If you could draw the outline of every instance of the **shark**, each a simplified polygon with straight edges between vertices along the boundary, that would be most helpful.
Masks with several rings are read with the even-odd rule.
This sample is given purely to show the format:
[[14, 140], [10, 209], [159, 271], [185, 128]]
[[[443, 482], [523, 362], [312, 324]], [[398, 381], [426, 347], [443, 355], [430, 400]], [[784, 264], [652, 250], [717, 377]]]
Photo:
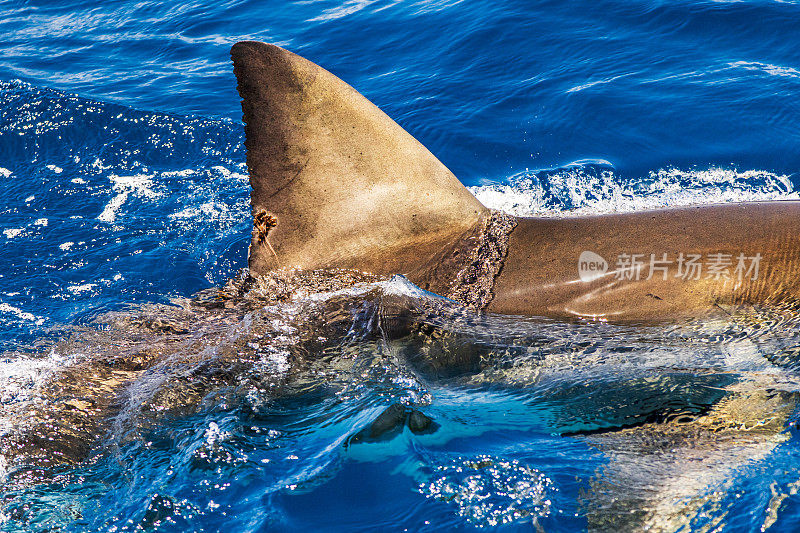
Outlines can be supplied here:
[[[543, 423], [548, 431], [583, 442], [608, 458], [584, 496], [589, 529], [675, 531], [691, 525], [694, 517], [719, 501], [727, 480], [743, 465], [766, 458], [788, 440], [800, 397], [791, 338], [761, 342], [757, 337], [797, 321], [800, 201], [700, 206], [597, 216], [517, 217], [485, 208], [433, 154], [351, 86], [323, 68], [278, 46], [250, 41], [234, 44], [231, 55], [243, 109], [253, 222], [246, 270], [223, 286], [171, 302], [106, 313], [96, 320], [102, 327], [73, 327], [56, 341], [35, 347], [39, 360], [53, 354], [68, 362], [40, 380], [26, 401], [8, 401], [0, 418], [0, 481], [19, 478], [34, 463], [39, 477], [50, 467], [79, 464], [96, 453], [99, 440], [123, 445], [167, 418], [196, 414], [210, 396], [225, 395], [231, 404], [242, 401], [242, 390], [272, 397], [340, 393], [370, 373], [391, 367], [427, 386], [505, 387], [509, 390], [539, 389], [550, 406]], [[477, 435], [483, 430], [430, 415], [430, 399], [414, 398], [390, 405], [342, 443], [342, 452], [353, 457], [402, 433], [432, 445], [460, 435]], [[680, 399], [653, 400], [653, 382], [681, 392]], [[764, 527], [773, 524], [785, 495], [774, 495]], [[604, 385], [590, 394], [581, 388], [589, 377]], [[710, 339], [730, 334], [732, 340], [717, 347]]]
[[794, 302], [800, 294], [800, 201], [785, 201], [710, 205], [597, 216], [566, 216], [558, 218], [514, 217], [486, 209], [443, 164], [405, 130], [345, 82], [323, 68], [278, 46], [257, 42], [237, 42], [230, 52], [241, 98], [255, 224], [249, 251], [249, 268], [255, 275], [282, 268], [349, 268], [383, 275], [402, 274], [420, 287], [478, 309], [503, 314], [630, 321], [666, 320], [698, 316], [730, 306]]

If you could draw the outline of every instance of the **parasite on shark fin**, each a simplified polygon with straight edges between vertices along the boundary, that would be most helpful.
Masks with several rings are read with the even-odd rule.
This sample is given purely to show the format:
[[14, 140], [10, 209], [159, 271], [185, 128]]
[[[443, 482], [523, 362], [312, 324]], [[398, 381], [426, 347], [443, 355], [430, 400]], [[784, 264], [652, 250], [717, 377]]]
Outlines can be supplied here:
[[[254, 215], [258, 217], [250, 245], [249, 267], [255, 275], [279, 268], [351, 268], [381, 274], [405, 273], [417, 284], [431, 271], [430, 265], [441, 263], [443, 254], [478, 233], [488, 212], [443, 164], [406, 131], [345, 82], [319, 66], [277, 46], [256, 42], [239, 42], [231, 50], [245, 122], [247, 161], [252, 189], [251, 202]], [[440, 273], [441, 278], [453, 279], [454, 272]], [[275, 221], [274, 226], [266, 228], [264, 221]], [[432, 283], [431, 290], [444, 289]]]

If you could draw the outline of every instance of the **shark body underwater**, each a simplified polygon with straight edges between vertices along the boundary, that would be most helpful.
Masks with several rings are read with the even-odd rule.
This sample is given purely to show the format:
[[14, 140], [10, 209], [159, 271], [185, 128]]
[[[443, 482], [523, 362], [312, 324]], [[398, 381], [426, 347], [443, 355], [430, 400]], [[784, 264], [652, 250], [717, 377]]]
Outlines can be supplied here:
[[[498, 385], [517, 390], [551, 381], [568, 386], [553, 393], [547, 431], [586, 441], [607, 456], [609, 463], [588, 491], [586, 509], [590, 529], [676, 530], [686, 526], [700, 509], [718, 504], [719, 488], [740, 465], [767, 455], [788, 438], [800, 391], [794, 373], [798, 339], [781, 331], [797, 329], [796, 299], [800, 293], [800, 202], [779, 202], [718, 205], [612, 215], [551, 218], [518, 218], [485, 208], [427, 149], [354, 89], [325, 69], [275, 45], [242, 41], [231, 52], [242, 103], [254, 224], [247, 270], [225, 285], [167, 305], [148, 305], [100, 316], [101, 328], [81, 327], [37, 350], [82, 355], [50, 375], [26, 400], [8, 405], [1, 420], [0, 465], [6, 464], [8, 480], [27, 468], [80, 463], [96, 452], [104, 435], [117, 445], [137, 438], [160, 421], [197, 412], [212, 397], [224, 396], [234, 405], [248, 391], [274, 398], [340, 392], [378, 368], [410, 373], [423, 384]], [[342, 453], [407, 432], [435, 443], [474, 430], [423, 413], [430, 401], [418, 398], [389, 405], [377, 418], [347, 439]], [[711, 276], [679, 276], [665, 267], [664, 253], [673, 258], [725, 254], [733, 272], [737, 255], [750, 260], [746, 273]], [[580, 263], [588, 250], [597, 261], [623, 255], [642, 259], [626, 276], [603, 268], [582, 277]], [[654, 401], [653, 384], [681, 392], [681, 397]], [[599, 384], [589, 392], [583, 384], [589, 375]], [[734, 344], [713, 344], [720, 335], [729, 335]]]

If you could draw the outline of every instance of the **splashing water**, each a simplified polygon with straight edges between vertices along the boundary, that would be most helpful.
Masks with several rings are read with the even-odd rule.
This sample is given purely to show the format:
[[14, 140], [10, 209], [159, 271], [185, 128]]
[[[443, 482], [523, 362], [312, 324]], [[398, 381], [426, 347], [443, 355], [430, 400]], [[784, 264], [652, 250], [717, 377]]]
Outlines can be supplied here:
[[[496, 527], [577, 519], [600, 525], [614, 517], [603, 509], [606, 491], [632, 507], [641, 525], [674, 521], [675, 508], [656, 505], [660, 498], [697, 498], [698, 508], [727, 501], [703, 499], [704, 491], [743, 465], [742, 455], [695, 432], [713, 420], [749, 420], [764, 431], [742, 428], [735, 437], [751, 459], [794, 461], [794, 449], [781, 449], [798, 389], [794, 378], [796, 339], [786, 333], [797, 322], [791, 310], [762, 311], [667, 331], [489, 316], [469, 316], [403, 280], [369, 281], [352, 287], [318, 281], [304, 288], [283, 279], [247, 291], [203, 289], [192, 303], [181, 297], [232, 277], [249, 234], [248, 188], [238, 130], [229, 122], [143, 113], [14, 82], [3, 85], [4, 131], [16, 133], [3, 174], [12, 182], [34, 176], [42, 185], [6, 190], [4, 280], [0, 317], [17, 346], [0, 361], [3, 412], [0, 428], [8, 446], [3, 456], [3, 527], [12, 530], [39, 524], [68, 528], [201, 528], [235, 514], [242, 523], [271, 528], [323, 526], [329, 518], [303, 511], [314, 501], [323, 516], [336, 515], [343, 502], [369, 516], [364, 480], [389, 476], [396, 487], [386, 493], [392, 524]], [[712, 202], [796, 198], [790, 179], [764, 171], [655, 171], [639, 181], [623, 181], [610, 166], [589, 162], [558, 169], [519, 174], [504, 184], [471, 188], [486, 205], [519, 214], [595, 213]], [[652, 475], [639, 497], [612, 491], [644, 462], [708, 465], [705, 484], [681, 492], [663, 476]], [[695, 434], [691, 448], [706, 446], [706, 453], [663, 456], [625, 451], [640, 438], [669, 442], [658, 424], [674, 424]], [[57, 156], [46, 156], [47, 140], [79, 133], [88, 138]], [[528, 458], [505, 446], [509, 432], [540, 453]], [[582, 505], [576, 476], [594, 480], [595, 487]], [[416, 512], [407, 508], [409, 490], [425, 496], [428, 503]], [[31, 247], [47, 251], [38, 264], [24, 260]], [[338, 495], [323, 506], [316, 496], [336, 487]], [[781, 392], [775, 397], [758, 396], [759, 387]], [[603, 476], [594, 474], [605, 458], [612, 458]], [[244, 485], [254, 488], [242, 501], [236, 494]], [[269, 501], [270, 514], [248, 501]], [[433, 431], [410, 430], [422, 419]], [[750, 403], [746, 413], [724, 410]], [[407, 462], [419, 454], [426, 459], [414, 467]], [[391, 423], [376, 430], [379, 415]], [[136, 150], [126, 138], [144, 140]], [[30, 435], [59, 436], [45, 442]], [[608, 433], [617, 439], [582, 436]], [[140, 478], [131, 490], [126, 479]]]
[[446, 502], [452, 502], [458, 506], [458, 514], [469, 522], [478, 525], [496, 526], [534, 517], [543, 517], [549, 515], [551, 502], [546, 498], [551, 482], [546, 476], [534, 469], [520, 464], [517, 460], [507, 461], [487, 456], [479, 456], [474, 458], [453, 460], [451, 465], [436, 465], [436, 477], [434, 481], [420, 485], [420, 492], [427, 497]]
[[622, 180], [611, 166], [585, 162], [554, 170], [528, 171], [509, 177], [508, 183], [470, 187], [471, 192], [486, 206], [520, 216], [562, 216], [566, 213], [580, 215], [628, 212], [650, 209], [749, 201], [794, 200], [800, 198], [788, 176], [757, 170], [742, 171], [721, 168], [687, 171], [672, 169], [653, 171], [638, 180]]

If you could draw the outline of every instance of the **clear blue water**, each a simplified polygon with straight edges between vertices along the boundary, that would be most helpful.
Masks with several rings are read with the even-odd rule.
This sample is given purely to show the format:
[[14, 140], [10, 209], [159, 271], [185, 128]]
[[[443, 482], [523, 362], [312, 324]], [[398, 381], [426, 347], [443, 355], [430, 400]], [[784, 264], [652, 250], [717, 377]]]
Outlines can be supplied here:
[[[788, 1], [694, 2], [388, 2], [371, 0], [274, 2], [16, 2], [0, 2], [0, 341], [0, 406], [8, 412], [52, 370], [69, 364], [70, 347], [41, 352], [37, 342], [59, 339], [109, 313], [145, 303], [163, 303], [224, 282], [245, 265], [251, 223], [240, 108], [228, 52], [234, 41], [252, 39], [276, 43], [319, 63], [354, 86], [420, 140], [487, 204], [521, 214], [551, 215], [727, 201], [795, 198], [800, 178], [800, 60], [797, 53], [800, 3]], [[101, 437], [89, 462], [55, 470], [47, 484], [21, 484], [21, 474], [0, 465], [6, 483], [0, 505], [0, 529], [17, 530], [247, 530], [521, 530], [572, 531], [595, 527], [612, 502], [643, 510], [663, 501], [674, 510], [654, 512], [666, 531], [717, 526], [729, 530], [797, 530], [800, 519], [798, 439], [791, 408], [769, 435], [741, 437], [752, 446], [678, 445], [676, 455], [631, 450], [588, 434], [597, 429], [647, 423], [668, 413], [708, 409], [720, 398], [708, 392], [730, 387], [729, 376], [750, 384], [773, 378], [768, 390], [782, 390], [782, 406], [794, 404], [796, 316], [737, 324], [699, 324], [686, 331], [620, 331], [599, 326], [509, 322], [475, 324], [471, 336], [491, 335], [494, 354], [512, 347], [547, 345], [548, 364], [527, 360], [522, 371], [440, 380], [387, 367], [377, 376], [348, 375], [341, 388], [284, 396], [263, 392], [231, 402], [210, 399], [188, 414], [165, 418], [133, 438]], [[442, 427], [428, 437], [403, 432], [386, 442], [342, 445], [397, 399], [418, 406]], [[680, 475], [704, 480], [689, 496], [671, 487], [690, 486]], [[642, 488], [635, 472], [651, 472], [654, 486]], [[681, 526], [662, 517], [684, 508]], [[702, 460], [690, 457], [692, 450], [707, 449]]]

